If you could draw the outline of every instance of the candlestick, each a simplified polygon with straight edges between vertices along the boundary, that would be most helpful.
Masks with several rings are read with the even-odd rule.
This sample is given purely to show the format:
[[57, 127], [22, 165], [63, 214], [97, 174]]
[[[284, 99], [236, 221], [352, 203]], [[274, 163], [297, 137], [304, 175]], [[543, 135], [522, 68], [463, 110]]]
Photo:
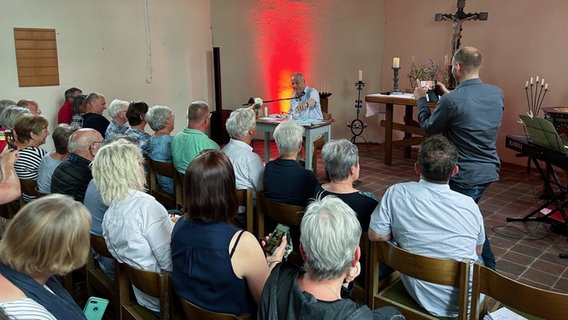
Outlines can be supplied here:
[[362, 107], [361, 91], [365, 85], [365, 83], [361, 81], [362, 77], [362, 72], [363, 71], [359, 70], [359, 81], [355, 83], [356, 88], [358, 92], [358, 94], [355, 106], [356, 110], [356, 117], [351, 123], [347, 123], [347, 126], [351, 131], [353, 135], [350, 142], [355, 143], [356, 137], [361, 137], [366, 143], [366, 139], [362, 136], [363, 130], [368, 126], [359, 119], [360, 111]]
[[400, 58], [398, 57], [394, 57], [393, 60], [392, 68], [399, 68], [400, 66]]
[[362, 70], [358, 70], [358, 81], [362, 82], [360, 81], [362, 81], [363, 72]]
[[401, 92], [398, 86], [398, 80], [399, 67], [393, 67], [393, 88], [392, 93], [401, 93]]

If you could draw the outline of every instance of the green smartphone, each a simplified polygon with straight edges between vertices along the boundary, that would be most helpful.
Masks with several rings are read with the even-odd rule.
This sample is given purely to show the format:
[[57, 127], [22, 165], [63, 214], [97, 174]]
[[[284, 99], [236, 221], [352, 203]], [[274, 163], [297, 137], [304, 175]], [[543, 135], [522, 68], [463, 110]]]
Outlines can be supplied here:
[[88, 320], [101, 320], [108, 305], [109, 300], [102, 298], [92, 296], [88, 300], [83, 310], [84, 314]]
[[278, 224], [272, 233], [272, 234], [264, 247], [264, 249], [267, 253], [272, 254], [280, 244], [281, 242], [282, 237], [288, 232], [289, 228], [288, 226], [282, 224]]

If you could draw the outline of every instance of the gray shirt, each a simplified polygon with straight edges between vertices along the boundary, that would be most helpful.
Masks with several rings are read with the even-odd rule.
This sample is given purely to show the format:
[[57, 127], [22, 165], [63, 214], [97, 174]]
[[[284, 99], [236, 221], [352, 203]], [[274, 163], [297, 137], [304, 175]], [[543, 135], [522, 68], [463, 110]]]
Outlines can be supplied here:
[[38, 191], [44, 194], [51, 194], [51, 180], [53, 173], [57, 167], [62, 161], [57, 159], [53, 159], [51, 156], [51, 152], [43, 157], [38, 169], [37, 186]]

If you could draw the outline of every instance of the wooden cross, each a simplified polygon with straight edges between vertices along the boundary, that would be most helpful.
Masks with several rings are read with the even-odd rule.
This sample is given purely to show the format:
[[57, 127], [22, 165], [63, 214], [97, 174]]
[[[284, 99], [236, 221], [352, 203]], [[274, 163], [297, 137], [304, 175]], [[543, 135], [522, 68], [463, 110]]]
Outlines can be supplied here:
[[[461, 42], [462, 22], [470, 20], [479, 20], [484, 21], [488, 19], [488, 12], [465, 13], [464, 10], [465, 4], [465, 0], [457, 0], [457, 9], [456, 13], [452, 14], [445, 14], [439, 13], [435, 14], [435, 21], [452, 21], [452, 28], [453, 30], [451, 42], [452, 52], [451, 57], [453, 57], [456, 51], [460, 48]], [[449, 73], [450, 82], [449, 85], [451, 87], [455, 87], [455, 79], [454, 79], [450, 68]]]

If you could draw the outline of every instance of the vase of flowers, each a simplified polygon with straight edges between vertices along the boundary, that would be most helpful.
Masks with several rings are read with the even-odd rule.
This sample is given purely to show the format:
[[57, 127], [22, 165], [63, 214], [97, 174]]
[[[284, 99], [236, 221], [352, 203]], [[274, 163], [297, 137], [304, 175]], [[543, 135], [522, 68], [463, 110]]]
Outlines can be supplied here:
[[429, 63], [425, 64], [416, 63], [414, 55], [412, 58], [409, 72], [407, 75], [412, 89], [416, 88], [416, 80], [421, 80], [428, 81], [426, 80], [435, 81], [433, 80], [447, 82], [448, 70], [447, 66], [449, 65], [447, 55], [446, 55], [444, 59], [444, 66], [440, 66], [433, 61], [432, 59], [428, 59]]

